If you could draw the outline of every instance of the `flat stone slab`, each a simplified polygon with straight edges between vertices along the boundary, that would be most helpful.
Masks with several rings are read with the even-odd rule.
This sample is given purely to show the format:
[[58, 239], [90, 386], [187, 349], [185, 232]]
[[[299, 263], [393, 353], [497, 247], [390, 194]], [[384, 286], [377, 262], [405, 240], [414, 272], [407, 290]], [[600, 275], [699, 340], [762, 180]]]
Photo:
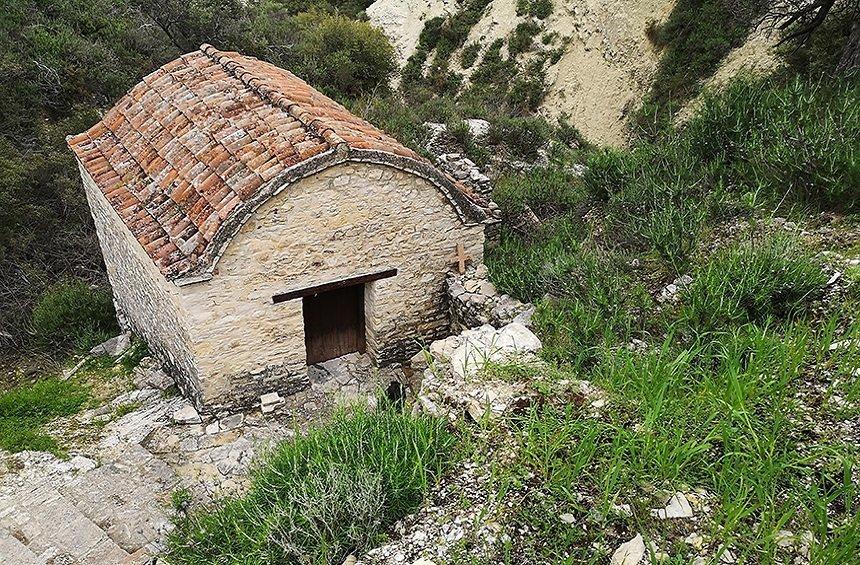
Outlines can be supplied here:
[[0, 553], [5, 563], [9, 563], [17, 565], [45, 565], [46, 561], [40, 558], [16, 538], [0, 529]]
[[41, 485], [30, 491], [21, 493], [10, 501], [10, 510], [0, 520], [0, 526], [12, 533], [35, 555], [68, 555], [82, 565], [102, 565], [106, 563], [119, 563], [127, 559], [129, 554], [111, 540], [105, 532], [90, 520], [56, 490], [46, 485]]

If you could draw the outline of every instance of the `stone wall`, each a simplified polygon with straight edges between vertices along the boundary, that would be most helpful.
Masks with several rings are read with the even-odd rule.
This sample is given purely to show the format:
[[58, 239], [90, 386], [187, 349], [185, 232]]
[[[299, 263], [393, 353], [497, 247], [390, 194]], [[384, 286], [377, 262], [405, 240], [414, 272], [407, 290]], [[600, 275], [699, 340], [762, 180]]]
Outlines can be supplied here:
[[153, 354], [177, 379], [185, 395], [199, 403], [198, 369], [191, 349], [190, 338], [179, 301], [179, 288], [165, 280], [158, 269], [114, 210], [88, 173], [81, 167], [83, 184], [94, 221], [119, 317], [125, 329], [129, 329], [144, 338]]
[[485, 264], [467, 267], [465, 274], [453, 273], [449, 274], [447, 281], [450, 309], [450, 318], [452, 330], [456, 332], [489, 324], [495, 327], [500, 328], [515, 321], [528, 326], [534, 309], [532, 304], [522, 302], [508, 295], [499, 293], [489, 278]]
[[426, 180], [390, 167], [347, 162], [298, 181], [262, 205], [245, 224], [222, 255], [211, 280], [179, 288], [182, 305], [187, 314], [193, 349], [198, 359], [203, 402], [216, 409], [222, 403], [246, 403], [261, 392], [275, 390], [286, 393], [305, 383], [305, 348], [301, 298], [273, 305], [272, 295], [393, 267], [399, 270], [395, 277], [378, 280], [365, 286], [365, 313], [368, 351], [380, 365], [406, 359], [421, 346], [449, 332], [445, 277], [455, 262], [456, 243], [460, 242], [475, 262], [483, 260], [483, 225], [464, 225], [442, 193]]

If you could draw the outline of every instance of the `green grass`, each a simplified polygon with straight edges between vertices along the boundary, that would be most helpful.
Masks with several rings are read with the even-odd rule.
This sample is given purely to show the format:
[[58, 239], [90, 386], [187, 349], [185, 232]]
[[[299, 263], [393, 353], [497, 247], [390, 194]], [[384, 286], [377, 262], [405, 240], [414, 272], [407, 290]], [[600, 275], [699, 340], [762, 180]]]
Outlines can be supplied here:
[[685, 270], [706, 226], [759, 210], [785, 214], [795, 209], [819, 209], [853, 213], [860, 205], [860, 173], [855, 140], [860, 134], [860, 83], [848, 80], [810, 80], [798, 78], [786, 81], [738, 78], [721, 92], [708, 95], [699, 112], [682, 129], [671, 128], [656, 140], [639, 142], [631, 150], [599, 150], [588, 158], [583, 184], [594, 197], [606, 203], [606, 233], [612, 244], [637, 251], [654, 250], [677, 271]]
[[13, 452], [28, 450], [48, 451], [61, 455], [62, 450], [56, 439], [49, 434], [45, 427], [54, 418], [75, 414], [90, 398], [90, 391], [86, 386], [76, 381], [65, 381], [55, 378], [47, 378], [32, 384], [20, 386], [8, 391], [0, 393], [0, 448]]
[[249, 493], [242, 497], [223, 501], [214, 509], [194, 512], [178, 522], [178, 527], [170, 537], [168, 562], [178, 564], [248, 563], [260, 564], [294, 562], [311, 563], [341, 563], [348, 554], [369, 549], [393, 522], [420, 506], [428, 489], [446, 468], [451, 459], [455, 441], [443, 421], [422, 416], [417, 418], [386, 408], [375, 412], [355, 408], [337, 413], [331, 421], [299, 438], [282, 443], [258, 464]]
[[[130, 348], [119, 361], [109, 356], [100, 356], [88, 359], [71, 378], [65, 380], [49, 375], [40, 376], [37, 381], [19, 385], [6, 391], [0, 391], [0, 449], [15, 452], [26, 450], [48, 451], [62, 457], [66, 452], [66, 439], [62, 433], [52, 433], [48, 425], [56, 418], [73, 415], [85, 408], [89, 408], [111, 400], [132, 386], [131, 377], [140, 360], [149, 353], [144, 342], [134, 339]], [[128, 403], [117, 407], [112, 414], [112, 420], [121, 417], [138, 408], [139, 403]], [[94, 426], [104, 426], [108, 421], [102, 421]]]
[[685, 293], [682, 318], [696, 329], [711, 331], [745, 324], [751, 322], [763, 322], [771, 318], [785, 318], [816, 297], [828, 278], [813, 258], [811, 252], [790, 236], [781, 234], [749, 240], [720, 251], [694, 272], [694, 280]]
[[[671, 334], [657, 350], [644, 354], [606, 348], [588, 377], [611, 395], [602, 417], [594, 418], [577, 402], [559, 400], [556, 393], [507, 423], [521, 443], [515, 464], [496, 467], [496, 484], [502, 489], [519, 489], [512, 529], [529, 525], [533, 533], [512, 548], [511, 562], [600, 563], [594, 542], [616, 543], [638, 531], [677, 557], [690, 552], [680, 541], [689, 525], [648, 519], [650, 509], [663, 505], [658, 493], [703, 488], [713, 496], [713, 515], [700, 526], [711, 539], [711, 553], [723, 542], [747, 562], [773, 563], [779, 553], [773, 539], [779, 529], [811, 530], [816, 541], [812, 549], [813, 562], [837, 564], [860, 549], [860, 510], [850, 472], [857, 460], [856, 446], [822, 441], [807, 447], [791, 417], [797, 410], [794, 393], [801, 384], [805, 364], [826, 350], [825, 336], [802, 323], [783, 329], [749, 326], [680, 348]], [[612, 515], [612, 504], [632, 504], [632, 517]], [[557, 519], [565, 511], [575, 515], [577, 527], [566, 526]], [[577, 372], [559, 377], [576, 378]]]
[[[783, 563], [794, 559], [776, 544], [777, 531], [812, 532], [811, 563], [852, 563], [860, 549], [860, 499], [857, 494], [858, 447], [849, 434], [860, 411], [859, 345], [860, 272], [837, 265], [848, 288], [825, 302], [825, 257], [815, 254], [830, 244], [773, 226], [766, 218], [787, 214], [804, 226], [810, 217], [834, 217], [833, 232], [854, 233], [860, 201], [856, 147], [860, 124], [856, 82], [780, 77], [770, 81], [742, 78], [707, 96], [701, 109], [684, 127], [664, 130], [653, 141], [640, 141], [628, 150], [592, 150], [582, 179], [564, 173], [562, 168], [539, 169], [501, 179], [495, 193], [506, 220], [499, 245], [486, 254], [490, 276], [500, 290], [538, 304], [533, 320], [550, 368], [492, 366], [492, 377], [529, 384], [543, 395], [530, 408], [484, 428], [472, 457], [493, 469], [496, 496], [514, 492], [513, 541], [498, 548], [507, 563], [602, 563], [615, 547], [640, 532], [670, 554], [670, 563], [689, 563], [696, 554], [682, 539], [694, 529], [707, 537], [703, 554], [712, 559], [723, 545], [746, 563]], [[710, 513], [697, 512], [698, 522], [653, 520], [649, 511], [664, 504], [666, 492], [709, 492]], [[608, 394], [608, 402], [597, 416], [575, 386], [565, 393], [550, 383], [586, 379]], [[650, 299], [682, 272], [694, 281], [678, 295], [679, 303], [656, 303]], [[515, 462], [494, 460], [484, 442], [511, 441], [517, 445]], [[519, 229], [514, 222], [527, 204], [542, 221], [538, 229]], [[612, 512], [613, 504], [631, 504], [632, 517]], [[574, 514], [574, 527], [559, 521], [560, 513]], [[838, 250], [846, 257], [857, 255], [850, 242]], [[644, 352], [628, 348], [633, 337], [642, 341]], [[830, 351], [837, 340], [853, 344]]]

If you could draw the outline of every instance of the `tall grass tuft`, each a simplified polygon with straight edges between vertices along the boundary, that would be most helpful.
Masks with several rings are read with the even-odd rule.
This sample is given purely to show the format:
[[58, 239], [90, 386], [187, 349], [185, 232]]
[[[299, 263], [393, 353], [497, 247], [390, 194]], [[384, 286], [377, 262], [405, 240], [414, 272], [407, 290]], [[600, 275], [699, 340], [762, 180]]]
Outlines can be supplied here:
[[773, 235], [747, 241], [725, 249], [718, 253], [694, 274], [694, 281], [686, 291], [682, 318], [695, 329], [708, 331], [753, 322], [762, 322], [769, 318], [784, 318], [800, 307], [825, 285], [826, 275], [814, 260], [810, 252], [787, 235]]
[[224, 501], [211, 510], [201, 510], [179, 521], [177, 529], [170, 537], [168, 562], [176, 564], [250, 563], [259, 564], [302, 563], [341, 563], [349, 553], [369, 549], [389, 525], [419, 506], [428, 488], [450, 463], [454, 440], [444, 421], [424, 416], [414, 417], [388, 409], [373, 412], [363, 408], [352, 408], [337, 413], [330, 422], [296, 439], [285, 442], [264, 458], [254, 472], [252, 486], [246, 496]]

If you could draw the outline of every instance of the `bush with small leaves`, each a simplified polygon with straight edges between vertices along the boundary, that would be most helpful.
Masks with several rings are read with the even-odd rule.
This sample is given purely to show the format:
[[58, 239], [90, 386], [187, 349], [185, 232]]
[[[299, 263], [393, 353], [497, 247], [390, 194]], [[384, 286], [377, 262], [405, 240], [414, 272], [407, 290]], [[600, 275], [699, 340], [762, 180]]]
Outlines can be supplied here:
[[78, 279], [55, 284], [44, 293], [34, 308], [32, 315], [32, 327], [41, 344], [57, 347], [74, 347], [80, 349], [88, 349], [118, 332], [116, 316], [110, 291], [100, 288], [93, 288]]
[[256, 466], [249, 492], [240, 498], [223, 500], [212, 508], [193, 511], [177, 519], [177, 527], [169, 538], [169, 562], [180, 565], [237, 562], [258, 564], [305, 563], [342, 563], [348, 555], [370, 549], [387, 527], [419, 506], [429, 487], [451, 463], [455, 440], [444, 420], [401, 413], [391, 406], [374, 410], [355, 407], [341, 410], [329, 422], [298, 437], [281, 443]]

